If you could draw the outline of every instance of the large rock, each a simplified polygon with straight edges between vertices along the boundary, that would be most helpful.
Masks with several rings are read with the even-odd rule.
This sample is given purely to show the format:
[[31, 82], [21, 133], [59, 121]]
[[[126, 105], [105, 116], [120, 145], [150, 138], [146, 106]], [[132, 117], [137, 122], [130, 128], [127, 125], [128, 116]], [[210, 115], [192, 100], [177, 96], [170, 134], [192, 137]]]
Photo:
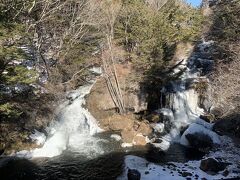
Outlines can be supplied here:
[[235, 115], [235, 117], [223, 119], [218, 121], [214, 124], [213, 129], [214, 131], [221, 135], [227, 135], [234, 136], [240, 138], [240, 115]]
[[200, 150], [201, 151], [207, 152], [213, 147], [213, 143], [212, 138], [207, 135], [202, 133], [196, 132], [198, 133], [190, 134], [186, 134], [185, 136], [187, 139], [191, 147], [193, 147]]
[[208, 158], [203, 160], [202, 160], [200, 165], [200, 169], [206, 172], [212, 172], [216, 173], [220, 171], [222, 171], [226, 168], [227, 164], [227, 163], [217, 161], [217, 160], [212, 158]]
[[129, 129], [131, 130], [127, 129], [125, 129], [121, 132], [122, 140], [124, 143], [132, 143], [134, 138], [135, 137], [137, 133], [134, 129]]
[[149, 136], [152, 132], [152, 128], [150, 127], [149, 123], [145, 122], [140, 122], [138, 128], [136, 129], [138, 133], [140, 133], [145, 136]]
[[133, 145], [141, 146], [145, 146], [147, 144], [146, 137], [145, 137], [141, 134], [137, 134], [133, 139], [132, 143], [133, 141]]
[[138, 170], [134, 169], [128, 169], [128, 173], [127, 174], [128, 180], [140, 180], [141, 178], [141, 174]]
[[217, 134], [210, 129], [209, 129], [205, 126], [198, 124], [194, 123], [193, 122], [183, 134], [181, 137], [180, 143], [183, 145], [193, 147], [193, 148], [196, 147], [200, 149], [198, 150], [207, 150], [213, 146], [213, 145], [217, 145], [221, 144], [221, 142], [218, 134]]
[[133, 119], [128, 117], [128, 116], [115, 115], [113, 116], [109, 118], [108, 117], [109, 129], [115, 131], [127, 129], [131, 129], [133, 127], [134, 121]]

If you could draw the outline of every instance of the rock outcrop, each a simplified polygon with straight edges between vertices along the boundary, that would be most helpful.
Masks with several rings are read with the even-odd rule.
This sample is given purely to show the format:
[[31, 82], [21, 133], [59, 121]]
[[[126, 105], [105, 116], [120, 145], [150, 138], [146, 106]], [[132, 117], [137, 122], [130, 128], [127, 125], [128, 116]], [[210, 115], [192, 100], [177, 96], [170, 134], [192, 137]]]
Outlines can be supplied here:
[[129, 143], [133, 145], [137, 145], [142, 146], [147, 144], [148, 140], [148, 136], [150, 136], [152, 132], [152, 129], [148, 121], [140, 121], [142, 122], [137, 121], [133, 115], [117, 115], [117, 114], [106, 118], [106, 119], [99, 120], [99, 122], [102, 128], [109, 131], [115, 131], [120, 132], [122, 139], [123, 143]]
[[187, 134], [185, 135], [191, 147], [193, 147], [202, 151], [207, 152], [213, 147], [213, 143], [212, 139], [208, 135], [200, 133], [196, 133], [192, 134]]
[[[134, 73], [135, 74], [133, 69], [130, 64], [116, 64], [116, 69], [118, 76], [119, 82], [123, 95], [124, 103], [127, 111], [133, 112], [135, 113], [146, 110], [147, 108], [147, 95], [144, 90], [140, 85], [138, 82], [130, 80]], [[93, 87], [90, 94], [87, 99], [87, 107], [93, 116], [97, 119], [103, 119], [112, 115], [116, 112], [117, 108], [114, 103], [109, 93], [105, 79], [102, 77], [100, 77]]]
[[227, 164], [223, 162], [221, 162], [213, 158], [208, 158], [203, 160], [202, 160], [200, 165], [200, 169], [208, 173], [214, 172], [215, 173], [220, 172], [218, 171], [223, 171], [227, 166]]
[[222, 119], [218, 121], [217, 120], [213, 127], [213, 130], [217, 133], [221, 135], [225, 135], [234, 136], [240, 138], [240, 120], [239, 116], [237, 119], [237, 117], [231, 118], [230, 117], [226, 119]]

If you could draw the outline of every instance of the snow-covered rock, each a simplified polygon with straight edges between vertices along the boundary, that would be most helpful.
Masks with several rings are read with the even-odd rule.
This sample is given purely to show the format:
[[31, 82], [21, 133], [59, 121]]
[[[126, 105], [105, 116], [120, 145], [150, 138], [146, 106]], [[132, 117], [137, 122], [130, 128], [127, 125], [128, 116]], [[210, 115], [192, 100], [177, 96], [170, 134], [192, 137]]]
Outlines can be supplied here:
[[193, 134], [198, 133], [203, 134], [209, 136], [214, 144], [221, 144], [221, 142], [219, 138], [219, 135], [203, 126], [195, 123], [192, 123], [189, 127], [183, 134], [181, 137], [180, 142], [182, 145], [186, 146], [190, 146], [189, 142], [186, 137], [187, 134]]

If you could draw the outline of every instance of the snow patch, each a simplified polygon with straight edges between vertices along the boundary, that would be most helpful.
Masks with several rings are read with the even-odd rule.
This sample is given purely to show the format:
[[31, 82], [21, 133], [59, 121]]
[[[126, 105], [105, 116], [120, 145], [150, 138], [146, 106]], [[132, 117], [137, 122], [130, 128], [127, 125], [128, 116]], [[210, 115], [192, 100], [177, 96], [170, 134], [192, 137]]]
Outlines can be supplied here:
[[[200, 169], [200, 161], [189, 161], [185, 163], [179, 163], [169, 162], [168, 164], [164, 165], [159, 165], [149, 162], [143, 158], [135, 156], [130, 155], [126, 155], [128, 156], [125, 156], [125, 165], [124, 170], [122, 175], [117, 178], [119, 180], [123, 180], [127, 179], [128, 168], [129, 169], [134, 169], [138, 171], [141, 175], [141, 180], [160, 180], [158, 179], [165, 180], [186, 180], [187, 177], [193, 179], [197, 177], [200, 179], [204, 178], [210, 180], [222, 179], [231, 178], [239, 178], [240, 176], [238, 171], [237, 173], [237, 169], [236, 165], [231, 165], [227, 167], [228, 172], [229, 170], [229, 174], [227, 177], [223, 176], [222, 172], [217, 173], [219, 174], [212, 175], [208, 174]], [[182, 177], [184, 173], [186, 177]]]

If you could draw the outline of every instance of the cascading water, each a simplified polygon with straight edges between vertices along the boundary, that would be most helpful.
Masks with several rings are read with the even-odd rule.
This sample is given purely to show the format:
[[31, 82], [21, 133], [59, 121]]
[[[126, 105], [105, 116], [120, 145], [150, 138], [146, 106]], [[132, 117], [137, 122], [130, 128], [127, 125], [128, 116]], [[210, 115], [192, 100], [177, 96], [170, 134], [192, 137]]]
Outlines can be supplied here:
[[[204, 125], [206, 124], [198, 117], [205, 112], [203, 109], [199, 108], [199, 95], [191, 85], [198, 82], [202, 79], [207, 79], [206, 77], [201, 75], [202, 64], [199, 65], [203, 60], [199, 58], [199, 54], [194, 54], [188, 59], [184, 59], [174, 70], [173, 74], [179, 73], [181, 70], [184, 73], [180, 76], [180, 80], [170, 82], [170, 91], [166, 90], [167, 88], [163, 88], [162, 92], [169, 97], [169, 101], [168, 108], [163, 108], [157, 111], [163, 114], [163, 116], [167, 117], [171, 124], [171, 128], [167, 134], [161, 137], [162, 143], [156, 145], [163, 150], [167, 150], [172, 142], [180, 142], [181, 137], [180, 136], [180, 132], [183, 127], [185, 127], [194, 122]], [[210, 47], [213, 42], [207, 42], [203, 41], [197, 48], [198, 48], [199, 53], [204, 53]], [[212, 60], [207, 59], [203, 62], [210, 64], [212, 63]], [[161, 126], [165, 126], [164, 122]], [[164, 131], [164, 129], [161, 130]]]
[[101, 131], [101, 130], [98, 126], [96, 121], [92, 115], [88, 111], [82, 107], [85, 101], [84, 99], [85, 95], [89, 93], [91, 88], [93, 84], [91, 84], [79, 88], [78, 90], [72, 92], [68, 96], [68, 98], [72, 98], [72, 100], [68, 100], [63, 106], [58, 116], [59, 121], [55, 122], [55, 124], [51, 127], [50, 134], [49, 133], [50, 138], [48, 138], [42, 148], [36, 149], [32, 152], [32, 157], [52, 157], [61, 154], [63, 150], [70, 149], [74, 151], [87, 152], [85, 153], [92, 154], [97, 153], [102, 150], [100, 150], [97, 145], [98, 139], [91, 136]]
[[[94, 157], [95, 155], [103, 153], [103, 150], [100, 148], [99, 143], [102, 139], [92, 136], [95, 134], [104, 131], [99, 128], [97, 122], [87, 109], [82, 106], [85, 104], [85, 96], [90, 93], [90, 91], [95, 82], [96, 81], [91, 81], [86, 85], [82, 86], [76, 90], [72, 91], [67, 94], [67, 99], [56, 111], [57, 115], [56, 120], [46, 130], [48, 134], [48, 137], [41, 148], [35, 149], [29, 152], [23, 151], [17, 153], [18, 156], [37, 157], [52, 157], [60, 155], [63, 151], [67, 149], [74, 152], [79, 152], [84, 155]], [[39, 141], [43, 143], [44, 136], [39, 133], [35, 131], [35, 137], [33, 134], [32, 138]], [[99, 74], [99, 72], [95, 72], [97, 69], [93, 69], [94, 72]]]

